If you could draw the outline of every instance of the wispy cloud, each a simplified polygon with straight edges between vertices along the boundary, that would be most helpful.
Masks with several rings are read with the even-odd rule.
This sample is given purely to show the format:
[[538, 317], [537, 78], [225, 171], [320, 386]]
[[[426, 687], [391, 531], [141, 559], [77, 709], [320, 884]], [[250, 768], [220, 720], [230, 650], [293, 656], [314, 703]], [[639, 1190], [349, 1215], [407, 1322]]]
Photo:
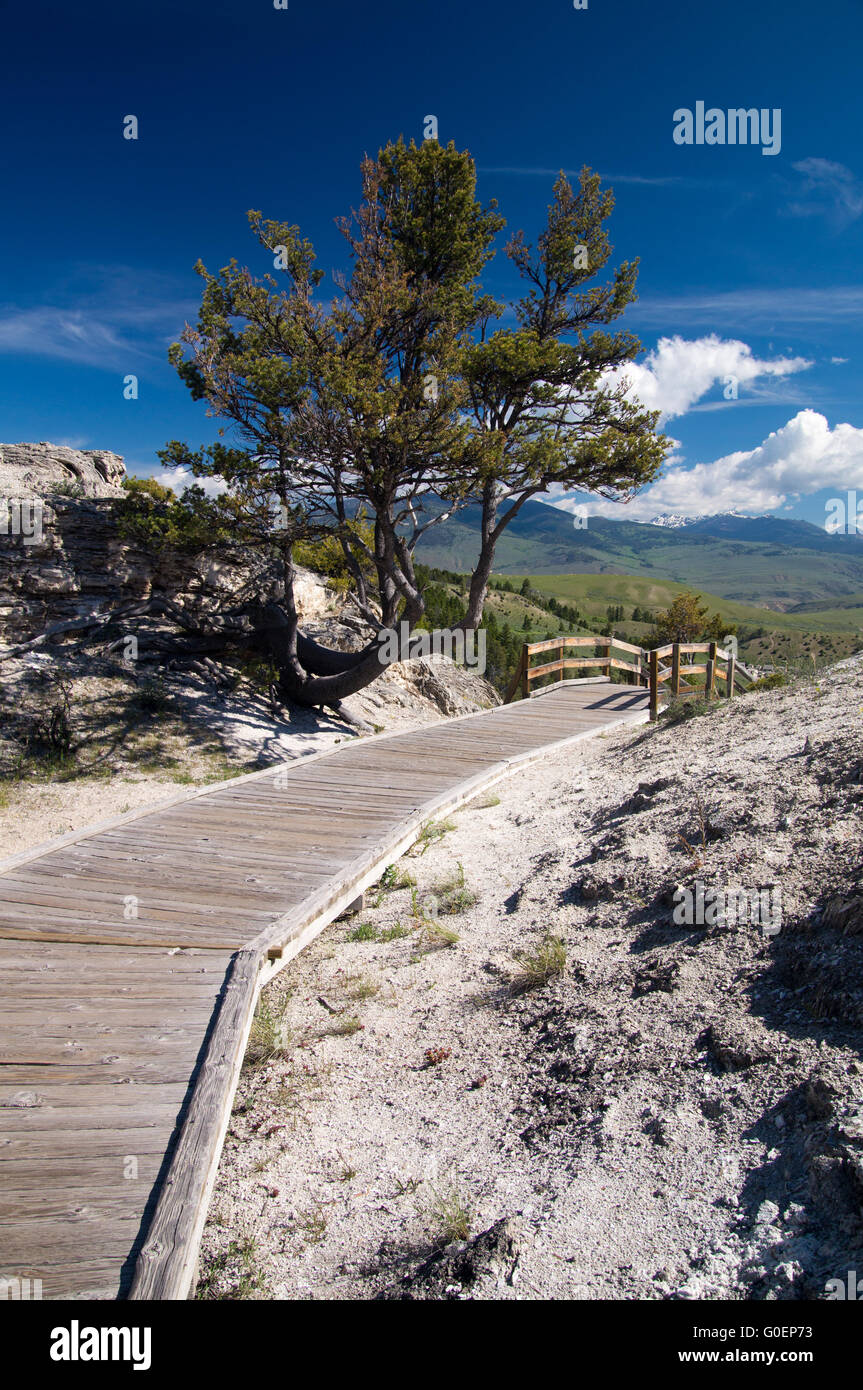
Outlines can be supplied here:
[[863, 314], [863, 285], [846, 287], [762, 289], [755, 287], [723, 292], [674, 296], [644, 296], [626, 311], [629, 317], [645, 324], [667, 325], [671, 323], [708, 324], [717, 328], [773, 330], [803, 325], [857, 322]]
[[[562, 172], [569, 178], [578, 178], [581, 169], [531, 166], [478, 166], [478, 173], [492, 175], [504, 175], [555, 178]], [[686, 181], [682, 176], [647, 176], [638, 174], [600, 173], [604, 182], [612, 183], [654, 186], [665, 186], [682, 183]]]
[[824, 216], [840, 230], [858, 219], [863, 213], [863, 184], [848, 167], [840, 163], [817, 157], [811, 157], [794, 163], [793, 169], [802, 176], [802, 184], [787, 209], [791, 215], [801, 217]]
[[11, 304], [0, 305], [0, 353], [47, 357], [112, 370], [122, 370], [146, 362], [164, 362], [166, 345], [178, 335], [186, 319], [194, 316], [196, 304], [179, 293], [179, 287], [167, 276], [121, 267], [85, 267], [53, 291], [49, 302], [27, 306]]
[[0, 308], [0, 352], [45, 356], [80, 362], [87, 365], [110, 366], [138, 351], [129, 342], [123, 339], [112, 325], [100, 321], [84, 312], [56, 306], [46, 306], [22, 311], [7, 307]]

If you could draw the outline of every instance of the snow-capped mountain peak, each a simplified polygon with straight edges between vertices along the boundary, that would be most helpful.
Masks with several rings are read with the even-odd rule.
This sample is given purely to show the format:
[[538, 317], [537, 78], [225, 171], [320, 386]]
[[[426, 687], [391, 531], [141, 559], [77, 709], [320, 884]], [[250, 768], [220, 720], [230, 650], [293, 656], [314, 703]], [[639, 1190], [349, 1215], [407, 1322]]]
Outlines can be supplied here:
[[650, 519], [648, 524], [676, 529], [707, 520], [714, 521], [722, 517], [742, 518], [743, 514], [734, 508], [726, 512], [713, 514], [703, 514], [692, 516], [675, 513], [669, 513], [659, 514]]
[[651, 518], [648, 524], [658, 526], [675, 529], [691, 524], [700, 518], [674, 513], [660, 514]]

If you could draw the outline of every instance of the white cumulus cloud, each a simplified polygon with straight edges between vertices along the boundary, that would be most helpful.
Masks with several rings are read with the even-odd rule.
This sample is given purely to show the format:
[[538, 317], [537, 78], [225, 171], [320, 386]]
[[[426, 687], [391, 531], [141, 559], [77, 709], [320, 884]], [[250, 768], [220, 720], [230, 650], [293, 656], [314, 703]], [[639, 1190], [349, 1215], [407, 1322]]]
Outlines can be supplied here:
[[693, 516], [714, 514], [737, 510], [750, 515], [773, 511], [792, 500], [830, 487], [840, 492], [863, 489], [863, 429], [842, 422], [831, 428], [823, 414], [805, 408], [754, 448], [731, 453], [716, 460], [687, 467], [673, 460], [664, 476], [644, 490], [627, 506], [591, 497], [587, 503], [588, 513], [622, 520], [649, 521], [654, 515], [672, 512]]
[[655, 348], [640, 362], [628, 364], [607, 375], [606, 380], [611, 384], [624, 379], [629, 382], [629, 394], [639, 400], [648, 409], [661, 411], [661, 423], [685, 414], [715, 386], [731, 389], [732, 382], [739, 388], [762, 378], [781, 378], [808, 368], [813, 364], [803, 357], [757, 358], [747, 343], [710, 334], [696, 339], [685, 339], [677, 335], [660, 338]]
[[195, 478], [190, 469], [178, 466], [171, 469], [164, 469], [151, 475], [162, 485], [172, 489], [177, 495], [181, 494], [189, 487], [196, 484], [202, 487], [207, 497], [215, 497], [227, 491], [227, 485], [223, 479], [217, 476], [213, 477]]

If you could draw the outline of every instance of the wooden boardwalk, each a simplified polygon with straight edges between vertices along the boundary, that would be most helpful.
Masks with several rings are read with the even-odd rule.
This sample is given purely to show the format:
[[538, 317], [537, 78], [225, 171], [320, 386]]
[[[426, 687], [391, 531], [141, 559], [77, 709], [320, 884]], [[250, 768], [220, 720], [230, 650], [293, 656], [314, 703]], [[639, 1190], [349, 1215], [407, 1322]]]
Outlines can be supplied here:
[[632, 686], [573, 682], [516, 704], [405, 733], [381, 735], [260, 772], [68, 836], [0, 863], [0, 1280], [39, 1279], [45, 1299], [184, 1298], [193, 1289], [199, 1240], [259, 988], [411, 845], [425, 821], [454, 808], [525, 762], [614, 725], [647, 719], [648, 693]]

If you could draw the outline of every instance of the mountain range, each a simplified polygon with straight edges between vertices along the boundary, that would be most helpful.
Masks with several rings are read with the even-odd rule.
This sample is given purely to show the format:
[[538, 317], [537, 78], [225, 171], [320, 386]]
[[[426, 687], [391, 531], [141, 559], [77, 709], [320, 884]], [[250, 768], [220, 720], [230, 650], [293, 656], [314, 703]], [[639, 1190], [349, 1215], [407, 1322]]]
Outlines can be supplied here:
[[[832, 534], [806, 521], [769, 516], [749, 517], [731, 513], [677, 521], [673, 524], [642, 523], [591, 516], [586, 527], [574, 524], [572, 514], [544, 503], [529, 501], [502, 535], [496, 551], [495, 572], [504, 575], [590, 573], [633, 575], [670, 580], [727, 598], [784, 611], [802, 610], [804, 606], [848, 606], [849, 599], [863, 595], [863, 536]], [[478, 555], [479, 508], [469, 507], [426, 531], [417, 554], [424, 563], [459, 572], [471, 571]]]

